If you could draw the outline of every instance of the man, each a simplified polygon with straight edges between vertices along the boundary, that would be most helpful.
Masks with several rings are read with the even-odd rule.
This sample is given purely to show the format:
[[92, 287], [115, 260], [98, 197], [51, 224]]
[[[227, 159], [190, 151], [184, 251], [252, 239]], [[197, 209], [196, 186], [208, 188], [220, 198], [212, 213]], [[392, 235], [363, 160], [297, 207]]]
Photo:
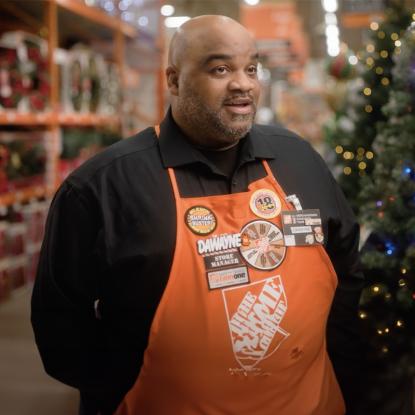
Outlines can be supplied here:
[[[344, 415], [344, 398], [352, 414], [359, 350], [356, 331], [356, 314], [362, 279], [358, 266], [358, 227], [340, 191], [321, 158], [305, 142], [283, 128], [253, 126], [259, 91], [257, 72], [258, 57], [252, 37], [240, 24], [224, 16], [201, 16], [184, 23], [172, 40], [166, 74], [172, 106], [159, 128], [150, 128], [105, 150], [78, 169], [62, 184], [51, 205], [32, 303], [32, 319], [38, 345], [47, 373], [80, 390], [85, 414], [150, 415], [273, 414], [288, 415]], [[324, 229], [325, 244], [304, 245], [310, 226], [304, 226], [305, 220]]]

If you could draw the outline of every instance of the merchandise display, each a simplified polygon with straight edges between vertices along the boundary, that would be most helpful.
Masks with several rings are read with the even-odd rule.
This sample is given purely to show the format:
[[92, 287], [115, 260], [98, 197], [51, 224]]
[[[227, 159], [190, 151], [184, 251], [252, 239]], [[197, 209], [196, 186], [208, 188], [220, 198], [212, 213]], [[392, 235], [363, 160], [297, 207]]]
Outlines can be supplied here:
[[48, 107], [49, 101], [50, 82], [48, 71], [48, 59], [47, 61], [48, 49], [47, 42], [39, 37], [31, 34], [20, 31], [3, 33], [0, 39], [0, 108], [9, 109], [16, 109], [23, 112], [32, 111], [43, 111]]
[[84, 45], [79, 44], [69, 50], [59, 50], [56, 62], [59, 66], [60, 70], [61, 85], [60, 96], [60, 104], [61, 108], [64, 113], [82, 113], [87, 114], [91, 113], [113, 115], [117, 113], [120, 109], [122, 93], [122, 88], [119, 73], [115, 64], [105, 60], [103, 55], [96, 53], [90, 48]]
[[8, 192], [34, 185], [44, 185], [47, 159], [46, 148], [45, 144], [47, 140], [48, 132], [44, 131], [29, 132], [25, 131], [0, 131], [0, 192]]
[[44, 226], [50, 201], [48, 200], [40, 201], [34, 200], [29, 203], [24, 205], [16, 204], [8, 208], [3, 208], [0, 214], [0, 302], [9, 297], [13, 289], [21, 287], [26, 283], [34, 280], [44, 230]]

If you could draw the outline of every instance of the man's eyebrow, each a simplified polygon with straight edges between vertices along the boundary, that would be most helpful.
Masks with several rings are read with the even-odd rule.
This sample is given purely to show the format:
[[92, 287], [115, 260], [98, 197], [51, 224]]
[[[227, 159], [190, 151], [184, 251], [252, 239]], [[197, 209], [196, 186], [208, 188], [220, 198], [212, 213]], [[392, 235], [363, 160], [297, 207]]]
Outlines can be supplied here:
[[230, 60], [232, 59], [232, 55], [224, 54], [210, 54], [212, 55], [208, 55], [203, 61], [203, 64], [204, 66], [209, 64], [211, 61], [218, 60]]
[[[225, 54], [210, 54], [212, 55], [208, 55], [203, 61], [203, 66], [205, 66], [209, 64], [211, 62], [215, 60], [231, 60], [233, 57], [233, 55]], [[259, 55], [260, 54], [256, 53], [252, 55], [251, 56], [251, 60], [259, 60]]]

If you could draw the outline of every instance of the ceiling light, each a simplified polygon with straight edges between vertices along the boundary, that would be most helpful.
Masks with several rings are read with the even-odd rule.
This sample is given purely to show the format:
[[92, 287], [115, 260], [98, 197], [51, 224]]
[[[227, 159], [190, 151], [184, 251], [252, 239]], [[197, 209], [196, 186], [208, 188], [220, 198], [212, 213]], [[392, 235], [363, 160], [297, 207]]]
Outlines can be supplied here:
[[331, 13], [337, 12], [338, 6], [337, 0], [322, 0], [322, 4], [325, 11]]
[[146, 16], [140, 16], [138, 20], [138, 24], [141, 26], [147, 26], [149, 21], [148, 17]]
[[244, 0], [246, 4], [253, 6], [258, 4], [259, 2], [259, 0]]
[[325, 21], [326, 25], [337, 25], [337, 17], [335, 13], [326, 13], [325, 16]]
[[170, 16], [174, 14], [175, 10], [174, 6], [167, 4], [165, 5], [163, 5], [160, 10], [162, 15], [168, 17], [166, 16]]
[[339, 30], [337, 25], [329, 25], [327, 26], [325, 31], [327, 38], [338, 38], [339, 36]]
[[177, 28], [190, 19], [190, 17], [188, 16], [175, 16], [173, 17], [167, 17], [165, 20], [165, 26], [169, 28]]

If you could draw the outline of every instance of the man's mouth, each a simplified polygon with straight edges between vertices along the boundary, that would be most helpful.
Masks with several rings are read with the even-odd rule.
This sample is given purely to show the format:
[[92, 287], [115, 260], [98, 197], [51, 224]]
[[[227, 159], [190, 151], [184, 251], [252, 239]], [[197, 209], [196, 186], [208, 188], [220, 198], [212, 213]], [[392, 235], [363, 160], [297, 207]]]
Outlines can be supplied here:
[[253, 101], [249, 98], [236, 98], [229, 100], [225, 101], [224, 105], [230, 110], [230, 112], [238, 114], [248, 114], [252, 112], [253, 108]]

